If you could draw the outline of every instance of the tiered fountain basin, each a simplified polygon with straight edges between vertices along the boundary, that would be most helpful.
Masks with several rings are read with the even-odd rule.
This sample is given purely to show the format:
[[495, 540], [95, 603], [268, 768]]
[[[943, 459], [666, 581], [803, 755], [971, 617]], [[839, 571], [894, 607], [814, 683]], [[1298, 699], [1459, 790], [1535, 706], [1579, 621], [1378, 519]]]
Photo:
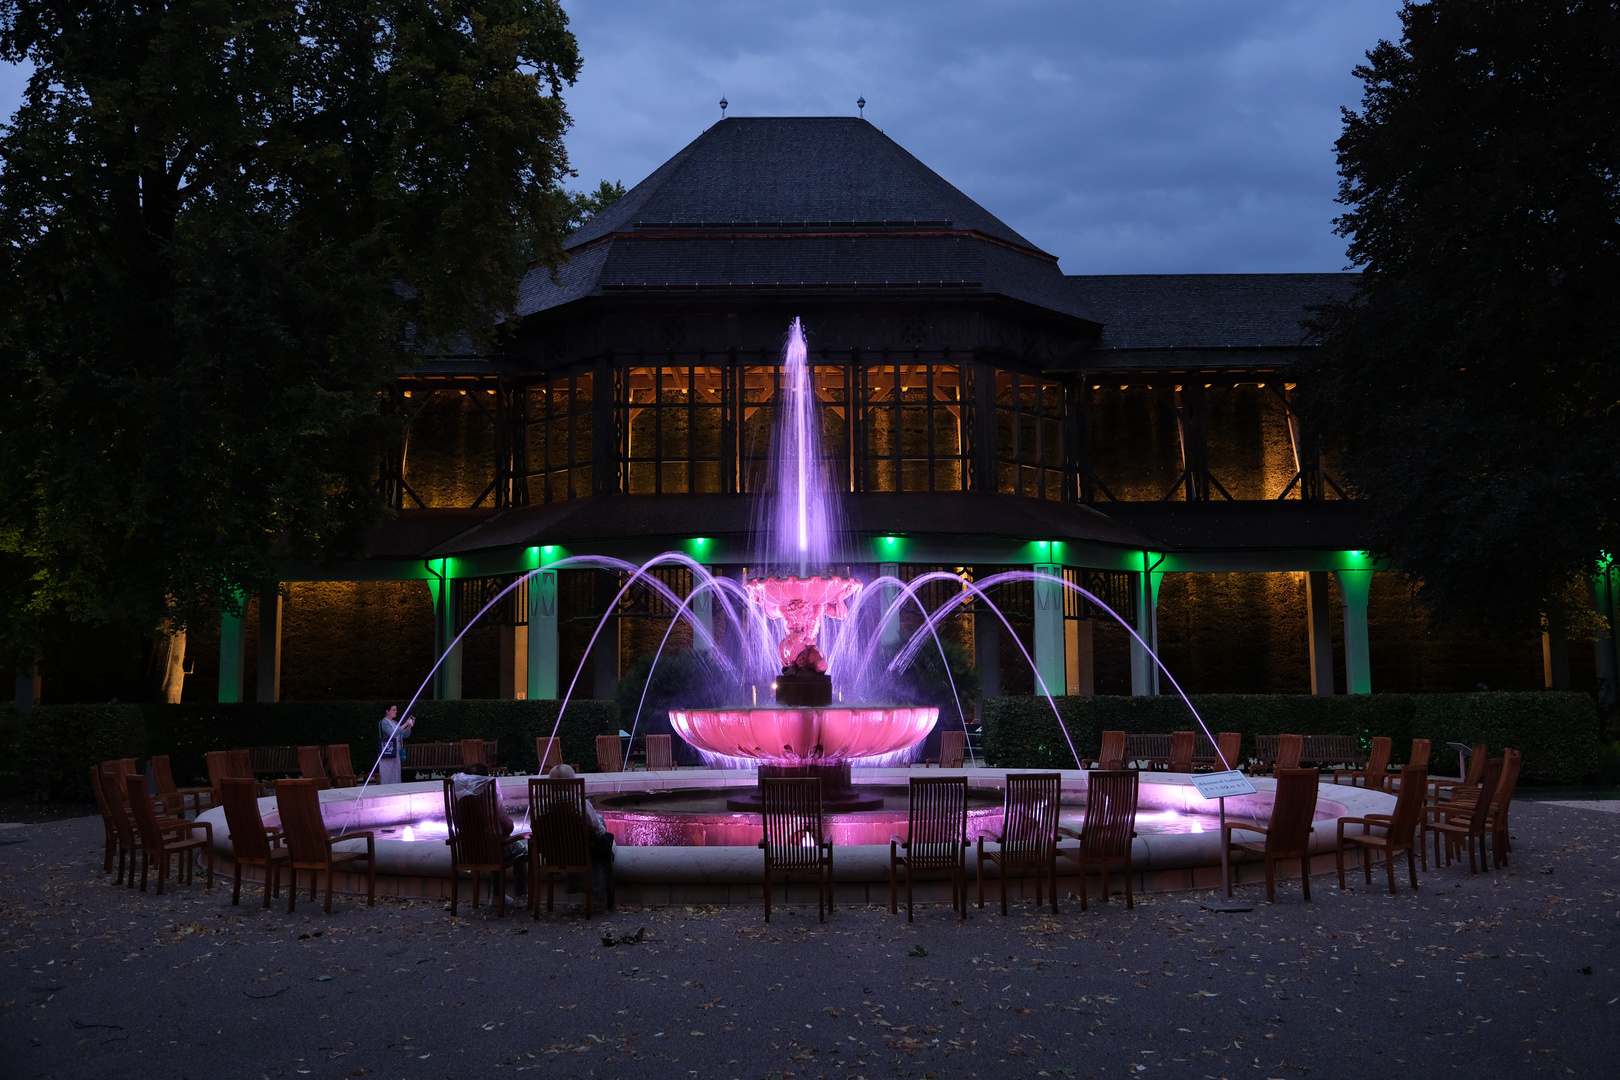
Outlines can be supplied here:
[[[717, 822], [716, 839], [740, 839], [743, 845], [697, 844], [685, 826], [653, 826], [635, 801], [644, 794], [698, 790], [723, 801], [729, 791], [753, 787], [754, 776], [737, 770], [682, 769], [674, 772], [585, 774], [586, 791], [622, 840], [615, 862], [616, 891], [620, 905], [758, 904], [762, 894], [762, 856], [757, 849], [758, 817], [742, 813], [742, 827]], [[378, 892], [384, 895], [438, 897], [449, 893], [449, 854], [444, 841], [442, 785], [439, 781], [368, 787], [362, 801], [357, 788], [321, 792], [322, 809], [329, 827], [376, 832]], [[1144, 892], [1219, 887], [1220, 881], [1219, 834], [1210, 823], [1215, 805], [1202, 799], [1185, 774], [1142, 773], [1139, 798], [1139, 836], [1133, 845], [1137, 890]], [[856, 842], [839, 842], [834, 815], [836, 897], [840, 904], [888, 903], [888, 836], [850, 834]], [[1313, 874], [1333, 870], [1337, 818], [1392, 812], [1395, 798], [1385, 793], [1323, 783], [1311, 845]], [[905, 835], [905, 786], [921, 769], [855, 769], [857, 787], [884, 789], [886, 815], [894, 812], [897, 825], [883, 824], [877, 828]], [[993, 828], [999, 818], [999, 789], [1008, 770], [974, 768], [963, 770], [928, 770], [926, 775], [965, 775], [976, 799], [970, 838], [981, 821]], [[1256, 794], [1226, 800], [1230, 824], [1268, 820], [1275, 793], [1274, 780], [1255, 778]], [[1083, 811], [1087, 773], [1063, 771], [1064, 819], [1077, 823]], [[520, 823], [526, 809], [527, 777], [508, 777], [499, 779], [504, 804]], [[222, 809], [203, 814], [214, 826], [215, 847], [226, 873], [231, 873], [231, 849]], [[918, 900], [949, 900], [947, 881], [918, 879]], [[1238, 882], [1263, 880], [1262, 864], [1244, 857], [1235, 862]], [[364, 893], [365, 876], [339, 873], [335, 887], [342, 892]], [[1072, 860], [1059, 861], [1062, 893], [1077, 891]], [[1009, 894], [1033, 896], [1033, 881], [1015, 874]], [[267, 824], [276, 823], [275, 800], [259, 802]], [[790, 898], [809, 897], [809, 886], [790, 886]], [[259, 880], [257, 868], [244, 867], [244, 877]], [[1358, 855], [1347, 852], [1347, 864], [1359, 867]], [[407, 824], [418, 838], [402, 839]], [[665, 840], [644, 846], [636, 839]]]

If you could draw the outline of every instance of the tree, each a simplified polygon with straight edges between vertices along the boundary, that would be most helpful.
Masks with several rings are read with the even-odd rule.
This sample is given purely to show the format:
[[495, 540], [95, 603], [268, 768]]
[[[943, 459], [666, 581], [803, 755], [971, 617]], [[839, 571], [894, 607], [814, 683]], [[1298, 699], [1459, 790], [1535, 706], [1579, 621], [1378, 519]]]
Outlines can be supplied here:
[[627, 192], [622, 182], [602, 180], [593, 192], [561, 192], [564, 205], [562, 212], [563, 232], [571, 232], [610, 206]]
[[575, 42], [557, 0], [221, 0], [133, 5], [92, 0], [0, 0], [0, 58], [35, 66], [21, 109], [0, 134], [0, 503], [0, 644], [33, 649], [52, 620], [177, 628], [236, 609], [241, 595], [276, 581], [273, 557], [322, 562], [354, 551], [387, 511], [375, 489], [379, 448], [391, 428], [379, 405], [397, 370], [446, 339], [491, 344], [529, 258], [554, 267], [563, 260], [556, 185], [570, 173], [561, 138], [570, 122], [559, 94], [580, 68]]
[[1436, 0], [1404, 5], [1402, 41], [1379, 43], [1356, 73], [1365, 85], [1361, 112], [1346, 111], [1337, 148], [1344, 213], [1336, 222], [1363, 274], [1353, 299], [1319, 312], [1320, 356], [1300, 377], [1306, 416], [1339, 452], [1341, 470], [1371, 508], [1375, 550], [1420, 582], [1419, 596], [1436, 614], [1518, 634], [1536, 631], [1543, 615], [1566, 619], [1585, 592], [1578, 585], [1608, 553], [1620, 553], [1620, 3], [1585, 0]]

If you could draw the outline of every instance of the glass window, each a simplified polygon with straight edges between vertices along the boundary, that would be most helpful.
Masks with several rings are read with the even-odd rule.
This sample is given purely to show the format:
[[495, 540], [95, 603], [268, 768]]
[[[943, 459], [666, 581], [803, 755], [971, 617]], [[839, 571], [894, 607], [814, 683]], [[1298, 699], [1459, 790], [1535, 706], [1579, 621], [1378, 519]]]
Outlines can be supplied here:
[[557, 502], [586, 496], [592, 494], [593, 428], [593, 378], [589, 373], [558, 378], [530, 388], [528, 450], [530, 500], [544, 503]]
[[724, 491], [722, 474], [725, 391], [725, 370], [719, 366], [690, 366], [628, 367], [622, 383], [625, 478], [628, 493], [708, 493]]
[[912, 365], [878, 365], [862, 368], [862, 488], [867, 491], [961, 491], [964, 470], [963, 391], [960, 366], [916, 364]]
[[996, 371], [996, 491], [1056, 500], [1062, 498], [1063, 458], [1062, 434], [1063, 401], [1061, 384], [1014, 372]]

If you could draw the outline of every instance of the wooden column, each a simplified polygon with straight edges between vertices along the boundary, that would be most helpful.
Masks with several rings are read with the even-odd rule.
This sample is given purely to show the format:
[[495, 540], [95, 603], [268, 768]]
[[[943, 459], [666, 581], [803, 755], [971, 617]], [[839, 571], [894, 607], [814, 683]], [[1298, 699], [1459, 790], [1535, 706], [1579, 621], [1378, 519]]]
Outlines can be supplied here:
[[258, 627], [257, 660], [257, 701], [262, 702], [278, 702], [281, 672], [283, 599], [279, 584], [260, 595]]

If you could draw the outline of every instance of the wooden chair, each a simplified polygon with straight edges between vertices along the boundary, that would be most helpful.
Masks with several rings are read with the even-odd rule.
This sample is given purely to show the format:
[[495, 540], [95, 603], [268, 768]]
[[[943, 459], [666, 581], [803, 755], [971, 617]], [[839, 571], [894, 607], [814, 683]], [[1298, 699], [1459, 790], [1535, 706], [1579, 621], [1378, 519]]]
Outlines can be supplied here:
[[1296, 734], [1283, 734], [1278, 736], [1277, 756], [1272, 769], [1273, 775], [1282, 770], [1290, 770], [1299, 768], [1304, 745], [1304, 736]]
[[207, 869], [206, 890], [211, 890], [214, 864], [211, 826], [209, 822], [158, 816], [153, 807], [145, 777], [141, 775], [125, 775], [128, 804], [134, 828], [140, 839], [141, 869], [141, 891], [146, 891], [150, 862], [155, 855], [159, 861], [157, 895], [164, 894], [171, 854], [180, 857], [176, 869], [176, 883], [192, 881], [192, 861], [190, 853], [199, 849], [204, 853]]
[[349, 744], [329, 744], [326, 748], [326, 754], [330, 775], [331, 787], [336, 788], [349, 788], [357, 786], [357, 779], [352, 761]]
[[1456, 789], [1474, 788], [1480, 783], [1487, 758], [1487, 743], [1474, 743], [1472, 747], [1461, 779], [1451, 778], [1432, 778], [1428, 781], [1432, 800], [1439, 799], [1443, 793], [1449, 794]]
[[[989, 859], [997, 864], [1003, 916], [1007, 914], [1006, 882], [1011, 869], [1020, 868], [1034, 870], [1037, 907], [1041, 906], [1043, 878], [1050, 878], [1052, 912], [1058, 912], [1056, 876], [1057, 839], [1060, 797], [1061, 773], [1007, 774], [1002, 833], [980, 832], [977, 838], [978, 907], [983, 908], [985, 860]], [[988, 852], [983, 844], [987, 838], [999, 844], [999, 850]]]
[[1512, 799], [1515, 793], [1520, 771], [1522, 753], [1515, 749], [1504, 749], [1502, 770], [1495, 793], [1492, 799], [1485, 829], [1491, 834], [1493, 860], [1498, 867], [1506, 864], [1511, 847], [1511, 839], [1508, 826], [1508, 813]]
[[[1372, 878], [1371, 857], [1373, 850], [1383, 850], [1390, 894], [1396, 893], [1395, 856], [1404, 849], [1407, 853], [1409, 874], [1412, 888], [1418, 888], [1417, 868], [1414, 859], [1423, 854], [1426, 869], [1426, 851], [1417, 834], [1423, 818], [1426, 787], [1426, 765], [1406, 765], [1401, 770], [1401, 789], [1392, 813], [1339, 818], [1336, 860], [1340, 890], [1345, 888], [1344, 857], [1346, 842], [1363, 847], [1362, 857], [1366, 883], [1370, 886]], [[1361, 834], [1346, 833], [1346, 825], [1362, 825]], [[1376, 825], [1385, 828], [1385, 836], [1373, 835], [1370, 830]]]
[[[212, 794], [209, 786], [189, 786], [185, 788], [177, 787], [173, 778], [169, 754], [154, 755], [150, 760], [149, 766], [155, 779], [159, 798], [163, 805], [165, 813], [175, 816], [183, 816], [188, 809], [195, 815], [203, 810], [203, 798]], [[187, 807], [187, 799], [192, 804]]]
[[544, 776], [548, 775], [552, 768], [562, 763], [561, 746], [561, 737], [536, 737], [536, 751], [539, 764], [539, 775]]
[[1212, 764], [1215, 769], [1223, 771], [1239, 770], [1241, 766], [1240, 760], [1242, 736], [1240, 732], [1221, 732], [1218, 736], [1218, 759]]
[[787, 875], [793, 873], [813, 873], [817, 881], [819, 921], [825, 922], [827, 914], [833, 910], [833, 841], [824, 837], [819, 777], [767, 778], [761, 781], [763, 835], [758, 845], [764, 855], [764, 896], [765, 922], [770, 920], [772, 878], [779, 873], [783, 877], [785, 905]]
[[[317, 787], [312, 779], [286, 779], [277, 784], [275, 793], [284, 841], [288, 849], [290, 872], [288, 914], [295, 910], [299, 869], [311, 870], [311, 901], [316, 898], [320, 872], [325, 871], [327, 884], [324, 911], [330, 914], [333, 890], [333, 878], [338, 866], [364, 860], [368, 879], [368, 908], [375, 904], [375, 837], [372, 831], [351, 832], [340, 838], [332, 837], [322, 818]], [[366, 840], [365, 852], [337, 849], [336, 843]]]
[[300, 775], [304, 778], [314, 780], [318, 790], [327, 790], [332, 786], [322, 757], [320, 745], [310, 745], [297, 748]]
[[[1412, 747], [1406, 764], [1423, 765], [1426, 774], [1429, 765], [1431, 752], [1431, 740], [1413, 738]], [[1401, 780], [1401, 772], [1399, 768], [1387, 774], [1385, 785], [1385, 790], [1395, 793], [1399, 792]], [[1428, 779], [1425, 783], [1427, 788]]]
[[612, 773], [625, 771], [621, 738], [617, 735], [598, 735], [595, 740], [598, 771]]
[[123, 762], [111, 760], [99, 764], [100, 790], [106, 802], [116, 838], [118, 854], [118, 875], [114, 882], [133, 888], [136, 854], [141, 846], [141, 839], [135, 828], [129, 806], [127, 783], [129, 774], [125, 772]]
[[114, 811], [103, 788], [102, 775], [102, 768], [97, 765], [89, 767], [89, 777], [91, 788], [103, 820], [104, 830], [104, 873], [112, 873], [115, 854], [118, 861], [118, 881], [123, 879], [124, 851], [120, 844], [118, 827], [114, 818]]
[[259, 797], [264, 797], [270, 792], [266, 785], [257, 781], [251, 766], [251, 760], [247, 750], [232, 751], [221, 750], [204, 752], [209, 777], [211, 802], [217, 806], [220, 800], [220, 780], [229, 777], [254, 780]]
[[1193, 764], [1195, 741], [1195, 731], [1176, 731], [1172, 733], [1168, 762], [1168, 771], [1175, 773], [1192, 773]]
[[951, 874], [953, 908], [962, 920], [967, 918], [965, 871], [967, 782], [965, 777], [914, 778], [910, 779], [907, 838], [890, 835], [891, 915], [898, 912], [898, 869], [904, 866], [906, 873], [908, 922], [913, 921], [913, 881], [917, 873], [945, 870]]
[[492, 890], [495, 895], [498, 917], [505, 917], [505, 871], [523, 861], [524, 854], [510, 850], [511, 841], [501, 822], [499, 786], [492, 778], [474, 793], [457, 796], [454, 790], [457, 782], [451, 777], [443, 781], [444, 818], [450, 832], [445, 841], [451, 852], [451, 913], [453, 917], [458, 914], [460, 874], [465, 871], [472, 875], [472, 907], [477, 909], [479, 901], [480, 873], [489, 872], [494, 875]]
[[480, 738], [472, 738], [459, 740], [461, 758], [460, 763], [462, 769], [477, 765], [491, 766], [493, 763], [485, 759], [485, 749], [484, 740]]
[[966, 731], [947, 731], [941, 733], [940, 752], [939, 757], [924, 760], [925, 767], [936, 764], [941, 768], [962, 769], [965, 760], [966, 738]]
[[1333, 783], [1337, 785], [1340, 777], [1350, 776], [1351, 786], [1356, 786], [1359, 779], [1360, 786], [1382, 790], [1387, 787], [1392, 740], [1388, 737], [1382, 736], [1372, 738], [1368, 763], [1364, 769], [1336, 769], [1333, 774]]
[[[541, 875], [546, 876], [546, 912], [553, 912], [555, 880], [562, 875], [577, 874], [582, 876], [586, 919], [592, 916], [594, 864], [591, 848], [591, 833], [584, 795], [584, 780], [578, 777], [562, 779], [536, 777], [529, 780], [530, 864], [530, 907], [534, 919], [538, 919], [539, 909], [538, 895]], [[611, 872], [608, 877], [607, 907], [614, 907]]]
[[[1089, 760], [1089, 764], [1102, 771], [1116, 771], [1124, 767], [1126, 739], [1127, 735], [1125, 731], [1103, 731], [1101, 741], [1101, 746], [1097, 757]], [[1088, 762], [1082, 762], [1083, 767]]]
[[1108, 876], [1110, 863], [1118, 859], [1123, 862], [1124, 888], [1128, 908], [1134, 908], [1132, 842], [1136, 838], [1135, 825], [1138, 804], [1139, 774], [1133, 770], [1098, 771], [1090, 772], [1087, 778], [1088, 790], [1084, 822], [1081, 830], [1077, 831], [1059, 826], [1058, 835], [1080, 841], [1076, 849], [1058, 848], [1058, 854], [1073, 859], [1078, 867], [1082, 912], [1088, 909], [1087, 874], [1089, 864], [1096, 863], [1100, 871], [1103, 903], [1109, 901]]
[[265, 825], [260, 810], [254, 781], [235, 778], [225, 778], [222, 782], [223, 806], [235, 863], [232, 900], [232, 905], [239, 905], [243, 865], [259, 865], [264, 871], [264, 907], [269, 908], [272, 896], [279, 896], [280, 868], [289, 858], [288, 850], [280, 842], [282, 834], [280, 828], [270, 828]]
[[645, 741], [645, 770], [650, 771], [674, 771], [676, 767], [673, 757], [672, 735], [664, 734], [647, 735]]
[[[1453, 786], [1451, 799], [1445, 802], [1430, 802], [1425, 805], [1424, 839], [1433, 832], [1437, 866], [1440, 860], [1441, 837], [1445, 837], [1445, 863], [1449, 866], [1457, 844], [1466, 846], [1469, 854], [1471, 874], [1478, 874], [1480, 863], [1486, 862], [1489, 869], [1485, 838], [1490, 806], [1502, 773], [1502, 758], [1483, 760], [1478, 785], [1473, 787]], [[1476, 751], [1475, 758], [1484, 756]], [[1476, 843], [1479, 857], [1476, 862]]]
[[[1279, 769], [1275, 771], [1276, 789], [1271, 818], [1266, 826], [1225, 824], [1221, 839], [1229, 851], [1246, 851], [1264, 857], [1268, 902], [1275, 902], [1275, 867], [1278, 860], [1300, 858], [1304, 899], [1310, 901], [1309, 845], [1318, 793], [1319, 774], [1313, 769]], [[1233, 829], [1264, 833], [1264, 841], [1232, 841]], [[1229, 864], [1226, 883], [1227, 895], [1231, 897], [1233, 888], [1232, 869]]]

